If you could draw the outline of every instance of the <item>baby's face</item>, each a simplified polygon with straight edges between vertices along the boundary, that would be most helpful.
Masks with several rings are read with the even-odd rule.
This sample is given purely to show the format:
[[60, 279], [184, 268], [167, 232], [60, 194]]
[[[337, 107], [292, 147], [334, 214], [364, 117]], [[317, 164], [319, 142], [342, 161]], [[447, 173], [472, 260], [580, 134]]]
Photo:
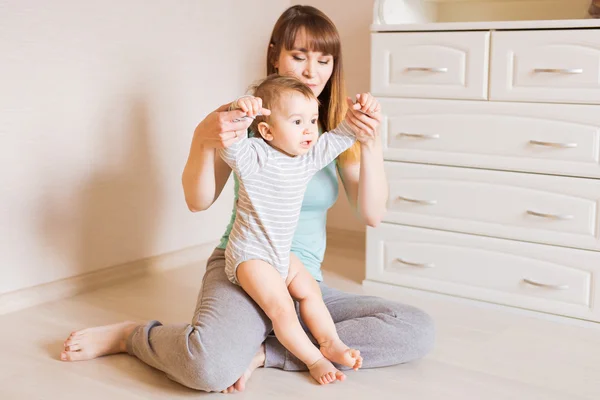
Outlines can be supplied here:
[[289, 92], [282, 95], [278, 105], [273, 108], [270, 118], [271, 131], [273, 138], [270, 144], [291, 156], [303, 155], [308, 152], [315, 143], [318, 138], [318, 105], [316, 100], [307, 98], [303, 94], [296, 92]]

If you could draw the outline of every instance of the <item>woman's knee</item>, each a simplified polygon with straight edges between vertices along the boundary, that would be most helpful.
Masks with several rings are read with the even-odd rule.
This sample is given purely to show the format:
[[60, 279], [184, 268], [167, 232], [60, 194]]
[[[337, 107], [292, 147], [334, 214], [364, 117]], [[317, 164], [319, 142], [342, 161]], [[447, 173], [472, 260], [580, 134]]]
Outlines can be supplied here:
[[220, 392], [233, 384], [243, 373], [247, 367], [236, 367], [236, 363], [232, 363], [231, 359], [220, 358], [215, 354], [209, 358], [197, 357], [191, 358], [181, 363], [182, 372], [179, 376], [171, 378], [189, 388], [201, 391], [210, 392]]
[[398, 356], [401, 358], [400, 363], [407, 362], [422, 358], [428, 354], [433, 349], [435, 341], [435, 324], [431, 316], [422, 310], [412, 306], [398, 304], [394, 309], [397, 333], [396, 337], [401, 340], [405, 350]]
[[187, 334], [188, 340], [183, 344], [185, 350], [180, 352], [177, 360], [173, 360], [177, 367], [168, 372], [172, 379], [192, 389], [209, 392], [222, 391], [237, 381], [248, 367], [256, 351], [266, 336], [261, 330], [248, 330], [243, 337], [228, 335], [224, 332], [213, 332], [205, 330], [201, 333], [194, 329]]

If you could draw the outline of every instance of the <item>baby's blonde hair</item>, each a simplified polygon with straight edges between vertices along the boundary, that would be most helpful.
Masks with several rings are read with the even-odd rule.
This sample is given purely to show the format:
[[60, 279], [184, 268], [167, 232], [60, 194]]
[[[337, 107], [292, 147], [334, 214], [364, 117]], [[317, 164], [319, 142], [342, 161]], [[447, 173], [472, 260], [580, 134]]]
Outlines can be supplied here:
[[[250, 91], [253, 96], [261, 98], [263, 107], [272, 111], [278, 108], [283, 94], [291, 92], [296, 92], [301, 94], [310, 100], [315, 100], [318, 105], [318, 100], [311, 89], [305, 84], [296, 78], [291, 76], [286, 76], [273, 74], [251, 87]], [[260, 136], [258, 129], [258, 125], [262, 122], [269, 122], [269, 116], [257, 116], [249, 128], [256, 136]]]

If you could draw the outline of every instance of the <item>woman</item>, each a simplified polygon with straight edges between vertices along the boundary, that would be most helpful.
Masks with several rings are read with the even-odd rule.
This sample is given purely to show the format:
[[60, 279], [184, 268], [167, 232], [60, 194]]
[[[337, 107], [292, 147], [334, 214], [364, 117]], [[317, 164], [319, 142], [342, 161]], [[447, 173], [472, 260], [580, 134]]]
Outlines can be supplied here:
[[[241, 288], [230, 283], [224, 272], [225, 261], [224, 253], [235, 212], [235, 205], [231, 222], [219, 245], [208, 261], [200, 292], [192, 325], [164, 326], [155, 320], [142, 325], [128, 322], [74, 332], [67, 340], [61, 358], [66, 361], [88, 360], [103, 355], [125, 352], [166, 373], [172, 379], [197, 390], [230, 392], [243, 390], [250, 375], [259, 366], [279, 368], [290, 371], [306, 370], [305, 365], [288, 352], [271, 333], [272, 327], [269, 319]], [[322, 282], [321, 265], [325, 250], [326, 212], [335, 202], [338, 192], [337, 170], [351, 204], [367, 225], [375, 226], [384, 214], [387, 191], [380, 140], [377, 134], [379, 119], [370, 118], [357, 111], [350, 110], [352, 123], [361, 129], [361, 134], [372, 138], [359, 142], [312, 178], [305, 195], [299, 222], [292, 246], [293, 262], [302, 262], [319, 283], [324, 299], [340, 337], [348, 346], [359, 349], [364, 358], [363, 368], [390, 366], [423, 357], [432, 347], [434, 335], [433, 323], [428, 315], [412, 307], [377, 298], [347, 294], [328, 287]], [[308, 6], [293, 6], [284, 12], [275, 25], [267, 53], [267, 73], [292, 74], [310, 86], [320, 102], [320, 129], [329, 130], [338, 125], [346, 112], [340, 41], [335, 25], [319, 10]], [[232, 171], [216, 154], [216, 149], [232, 144], [249, 126], [250, 120], [236, 121], [245, 114], [240, 111], [228, 111], [227, 103], [207, 116], [196, 128], [182, 180], [187, 204], [191, 211], [201, 211], [210, 207], [220, 194]]]

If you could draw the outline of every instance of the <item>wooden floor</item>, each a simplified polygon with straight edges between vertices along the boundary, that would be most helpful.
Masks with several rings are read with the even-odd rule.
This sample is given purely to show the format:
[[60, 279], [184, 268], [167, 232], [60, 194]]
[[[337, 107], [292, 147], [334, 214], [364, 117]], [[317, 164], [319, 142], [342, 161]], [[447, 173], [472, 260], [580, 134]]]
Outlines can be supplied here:
[[[363, 276], [360, 252], [332, 250], [326, 260], [326, 281], [332, 286], [353, 292], [374, 294], [419, 306], [431, 314], [436, 321], [438, 333], [436, 348], [427, 358], [407, 365], [348, 373], [346, 382], [322, 387], [312, 384], [307, 374], [260, 368], [252, 377], [245, 392], [232, 395], [237, 399], [369, 399], [390, 399], [533, 400], [600, 399], [600, 330], [598, 325], [567, 323], [525, 313], [424, 294], [360, 286]], [[172, 382], [161, 373], [125, 354], [80, 363], [63, 363], [58, 358], [63, 341], [71, 330], [128, 319], [140, 320], [159, 319], [165, 322], [185, 322], [190, 320], [204, 265], [193, 265], [146, 277], [68, 299], [46, 304], [0, 317], [0, 400], [33, 399], [168, 399], [228, 396], [195, 392]]]

